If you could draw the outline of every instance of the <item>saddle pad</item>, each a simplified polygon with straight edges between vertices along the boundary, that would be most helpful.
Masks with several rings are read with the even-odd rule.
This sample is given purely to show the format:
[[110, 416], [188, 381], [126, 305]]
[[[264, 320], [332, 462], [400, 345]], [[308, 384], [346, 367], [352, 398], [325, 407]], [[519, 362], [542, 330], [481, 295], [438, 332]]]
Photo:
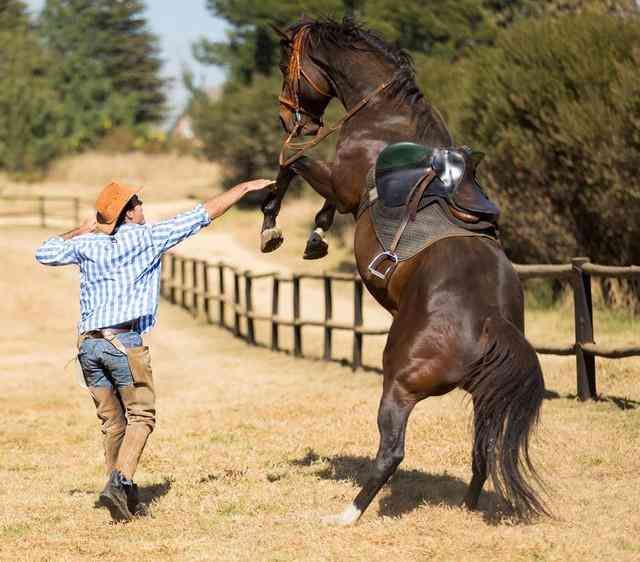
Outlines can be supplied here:
[[[396, 251], [399, 261], [410, 259], [418, 253], [439, 240], [455, 237], [482, 237], [487, 238], [495, 242], [495, 237], [481, 232], [467, 230], [451, 223], [437, 201], [435, 201], [418, 211], [415, 222], [409, 221], [400, 240]], [[396, 234], [406, 212], [406, 207], [385, 207], [378, 201], [370, 207], [371, 217], [378, 240], [385, 251], [389, 248]]]

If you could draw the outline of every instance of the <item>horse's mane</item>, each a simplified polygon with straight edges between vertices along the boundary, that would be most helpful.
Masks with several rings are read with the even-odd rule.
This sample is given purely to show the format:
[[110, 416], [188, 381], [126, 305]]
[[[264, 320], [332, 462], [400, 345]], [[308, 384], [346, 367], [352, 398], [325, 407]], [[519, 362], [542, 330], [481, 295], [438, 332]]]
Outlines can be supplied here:
[[293, 25], [289, 29], [295, 32], [302, 26], [309, 26], [312, 32], [311, 36], [312, 40], [331, 46], [336, 46], [343, 49], [367, 51], [379, 54], [386, 60], [396, 67], [396, 80], [387, 90], [386, 94], [394, 99], [399, 103], [408, 103], [416, 115], [418, 123], [417, 132], [419, 138], [423, 138], [434, 121], [434, 110], [417, 85], [415, 79], [415, 70], [413, 58], [406, 50], [393, 46], [386, 42], [381, 35], [367, 28], [352, 18], [346, 16], [341, 23], [329, 17], [311, 21], [306, 21]]

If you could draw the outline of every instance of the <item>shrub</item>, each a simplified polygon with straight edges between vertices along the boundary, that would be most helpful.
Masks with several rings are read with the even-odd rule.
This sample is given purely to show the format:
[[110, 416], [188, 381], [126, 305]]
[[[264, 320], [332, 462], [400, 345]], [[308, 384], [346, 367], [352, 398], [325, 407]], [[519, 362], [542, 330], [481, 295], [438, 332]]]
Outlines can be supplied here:
[[623, 264], [640, 261], [640, 182], [637, 175], [640, 151], [640, 31], [637, 18], [579, 15], [518, 25], [499, 36], [497, 48], [486, 51], [476, 59], [463, 130], [465, 139], [488, 151], [487, 161], [480, 170], [486, 183], [503, 208], [502, 230], [506, 247], [515, 260], [565, 261], [573, 255], [584, 254], [599, 262]]

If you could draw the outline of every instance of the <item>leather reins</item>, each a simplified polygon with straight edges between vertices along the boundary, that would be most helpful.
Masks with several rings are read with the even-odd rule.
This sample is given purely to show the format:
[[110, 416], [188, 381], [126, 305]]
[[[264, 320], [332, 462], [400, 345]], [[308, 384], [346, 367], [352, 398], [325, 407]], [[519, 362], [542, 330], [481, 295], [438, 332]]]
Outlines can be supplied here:
[[[279, 165], [283, 168], [287, 167], [304, 155], [307, 150], [317, 145], [330, 135], [342, 127], [344, 123], [369, 103], [370, 100], [391, 85], [396, 80], [396, 75], [380, 85], [366, 96], [333, 125], [325, 128], [323, 124], [322, 116], [314, 114], [304, 109], [300, 103], [301, 78], [304, 78], [315, 91], [325, 97], [331, 98], [333, 95], [322, 90], [311, 78], [302, 65], [302, 59], [304, 55], [304, 49], [310, 26], [304, 25], [293, 38], [292, 52], [287, 71], [287, 84], [294, 100], [279, 95], [279, 103], [293, 112], [295, 123], [293, 129], [283, 143], [279, 156]], [[299, 135], [303, 126], [300, 118], [300, 114], [306, 114], [319, 123], [322, 128], [318, 130], [314, 138], [308, 141], [293, 143], [292, 139]], [[286, 151], [290, 149], [295, 150], [295, 154], [285, 158]]]

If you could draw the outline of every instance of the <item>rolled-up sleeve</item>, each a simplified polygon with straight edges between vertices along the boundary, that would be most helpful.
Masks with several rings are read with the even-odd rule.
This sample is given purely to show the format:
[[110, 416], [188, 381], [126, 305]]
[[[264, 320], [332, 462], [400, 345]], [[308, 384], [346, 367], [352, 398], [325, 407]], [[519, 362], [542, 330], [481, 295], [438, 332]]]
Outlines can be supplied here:
[[158, 253], [162, 253], [166, 251], [210, 224], [211, 220], [203, 204], [199, 204], [192, 210], [178, 215], [170, 219], [151, 225], [151, 231], [153, 243]]
[[78, 255], [75, 246], [71, 240], [64, 240], [62, 237], [56, 236], [46, 240], [36, 251], [35, 257], [38, 262], [44, 265], [57, 266], [75, 264], [79, 264]]

